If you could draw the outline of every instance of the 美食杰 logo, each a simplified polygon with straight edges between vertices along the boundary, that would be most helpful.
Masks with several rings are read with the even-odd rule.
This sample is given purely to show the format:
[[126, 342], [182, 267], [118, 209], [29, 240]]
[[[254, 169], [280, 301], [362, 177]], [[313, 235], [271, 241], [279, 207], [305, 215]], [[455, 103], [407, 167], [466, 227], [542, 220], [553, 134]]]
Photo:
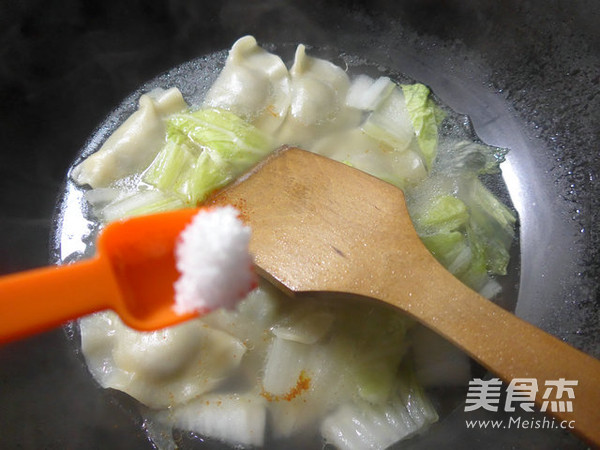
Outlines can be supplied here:
[[[498, 377], [487, 380], [476, 378], [469, 382], [464, 411], [468, 412], [480, 409], [493, 412], [503, 411], [509, 413], [519, 410], [527, 412], [534, 412], [536, 395], [541, 392], [541, 400], [540, 411], [554, 413], [573, 412], [575, 395], [575, 388], [578, 384], [578, 380], [569, 380], [562, 378], [555, 380], [545, 380], [543, 384], [534, 378], [514, 378], [506, 387]], [[520, 417], [508, 419], [505, 424], [503, 420], [493, 421], [485, 420], [467, 421], [467, 427], [472, 428], [476, 426], [480, 427], [507, 428], [515, 427], [524, 428], [561, 428], [570, 429], [574, 428], [574, 421], [563, 420], [559, 423], [548, 418], [540, 419], [524, 420]]]

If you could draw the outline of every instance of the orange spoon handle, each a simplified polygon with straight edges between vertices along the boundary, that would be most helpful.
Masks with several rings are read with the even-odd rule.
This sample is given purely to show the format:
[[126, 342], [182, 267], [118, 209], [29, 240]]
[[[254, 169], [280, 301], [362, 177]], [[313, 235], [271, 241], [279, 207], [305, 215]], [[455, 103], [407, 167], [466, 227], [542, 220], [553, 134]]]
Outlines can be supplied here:
[[118, 286], [115, 281], [108, 259], [98, 257], [66, 266], [47, 267], [9, 275], [0, 278], [0, 343], [16, 339], [53, 328], [69, 320], [94, 312], [109, 308], [113, 303], [115, 297], [120, 295]]

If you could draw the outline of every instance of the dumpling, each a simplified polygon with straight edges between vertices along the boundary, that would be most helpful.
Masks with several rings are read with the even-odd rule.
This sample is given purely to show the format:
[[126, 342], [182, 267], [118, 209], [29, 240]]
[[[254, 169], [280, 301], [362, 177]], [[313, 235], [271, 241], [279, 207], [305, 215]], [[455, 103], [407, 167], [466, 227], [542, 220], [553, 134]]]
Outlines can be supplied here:
[[165, 408], [186, 402], [214, 388], [236, 373], [247, 348], [242, 342], [228, 333], [208, 326], [196, 319], [177, 326], [152, 332], [138, 332], [126, 327], [113, 312], [104, 312], [80, 319], [83, 352], [92, 375], [103, 387], [117, 389], [127, 393], [150, 408]]
[[219, 76], [206, 95], [204, 102], [204, 107], [221, 108], [227, 110], [241, 117], [263, 131], [271, 134], [277, 130], [286, 117], [290, 103], [290, 82], [288, 69], [278, 56], [268, 52], [257, 45], [255, 38], [251, 36], [246, 36], [239, 39], [231, 48], [225, 66]]
[[361, 112], [354, 108], [347, 107], [345, 103], [346, 95], [350, 85], [350, 81], [345, 71], [338, 66], [326, 60], [308, 56], [304, 45], [299, 45], [296, 51], [294, 63], [290, 70], [291, 80], [291, 101], [289, 113], [278, 134], [277, 141], [280, 145], [287, 144], [307, 148], [320, 137], [327, 133], [356, 126], [361, 121]]
[[71, 175], [72, 179], [79, 185], [88, 185], [93, 188], [106, 187], [115, 181], [140, 171], [149, 165], [163, 146], [165, 137], [165, 118], [188, 107], [179, 89], [173, 88], [167, 90], [156, 89], [140, 97], [138, 109], [107, 139], [100, 149], [74, 168]]

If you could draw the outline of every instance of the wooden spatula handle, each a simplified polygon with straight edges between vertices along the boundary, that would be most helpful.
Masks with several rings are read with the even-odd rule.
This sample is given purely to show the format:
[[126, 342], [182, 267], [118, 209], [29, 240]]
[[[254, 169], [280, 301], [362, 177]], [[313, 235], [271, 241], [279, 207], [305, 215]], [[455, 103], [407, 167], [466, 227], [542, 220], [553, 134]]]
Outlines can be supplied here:
[[[508, 384], [517, 379], [535, 379], [537, 384], [536, 403], [538, 407], [556, 418], [559, 426], [575, 432], [593, 445], [600, 445], [600, 361], [574, 348], [536, 327], [520, 319], [462, 284], [440, 266], [438, 270], [432, 269], [436, 266], [431, 262], [428, 278], [419, 280], [420, 288], [406, 292], [406, 284], [398, 283], [398, 293], [391, 289], [385, 292], [383, 300], [391, 304], [400, 303], [403, 309], [462, 349]], [[575, 397], [570, 399], [564, 391], [561, 399], [556, 396], [557, 392], [551, 383], [566, 380]], [[557, 408], [560, 403], [571, 406], [573, 411], [568, 411], [569, 407]], [[407, 302], [407, 293], [413, 299]]]

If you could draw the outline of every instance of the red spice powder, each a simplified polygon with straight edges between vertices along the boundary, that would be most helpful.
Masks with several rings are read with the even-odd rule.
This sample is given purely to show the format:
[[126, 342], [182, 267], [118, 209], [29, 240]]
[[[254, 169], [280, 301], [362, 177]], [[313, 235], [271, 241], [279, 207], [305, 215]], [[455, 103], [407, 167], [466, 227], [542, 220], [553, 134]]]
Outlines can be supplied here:
[[215, 192], [211, 193], [205, 201], [203, 205], [210, 205], [215, 206], [218, 197], [218, 203], [222, 205], [224, 204], [228, 204], [234, 207], [239, 213], [238, 217], [243, 223], [248, 224], [250, 216], [246, 200], [242, 198], [238, 199], [232, 200], [228, 198], [227, 192], [227, 188], [223, 189], [217, 190]]
[[261, 395], [269, 401], [269, 402], [285, 400], [286, 401], [290, 401], [302, 394], [302, 392], [307, 391], [310, 387], [310, 377], [308, 377], [306, 373], [303, 369], [299, 375], [297, 380], [296, 385], [291, 388], [290, 391], [282, 395], [275, 395], [264, 390], [264, 386], [261, 390]]

